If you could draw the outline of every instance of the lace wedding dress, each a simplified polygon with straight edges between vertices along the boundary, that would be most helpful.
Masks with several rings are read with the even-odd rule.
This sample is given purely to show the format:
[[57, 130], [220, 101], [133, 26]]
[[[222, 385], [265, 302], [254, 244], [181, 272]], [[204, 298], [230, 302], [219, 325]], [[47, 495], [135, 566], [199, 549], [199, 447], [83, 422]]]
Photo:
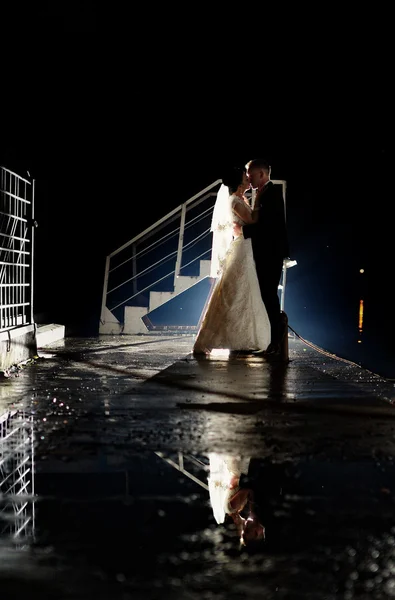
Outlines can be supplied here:
[[[270, 324], [265, 306], [262, 300], [254, 262], [251, 239], [245, 239], [242, 235], [232, 240], [222, 262], [222, 270], [215, 285], [193, 348], [194, 353], [208, 353], [213, 349], [244, 350], [264, 350], [269, 346], [271, 334]], [[237, 202], [243, 203], [242, 199], [235, 195], [229, 195], [232, 210]], [[233, 221], [243, 225], [237, 214], [233, 212]], [[228, 223], [231, 232], [234, 225]]]

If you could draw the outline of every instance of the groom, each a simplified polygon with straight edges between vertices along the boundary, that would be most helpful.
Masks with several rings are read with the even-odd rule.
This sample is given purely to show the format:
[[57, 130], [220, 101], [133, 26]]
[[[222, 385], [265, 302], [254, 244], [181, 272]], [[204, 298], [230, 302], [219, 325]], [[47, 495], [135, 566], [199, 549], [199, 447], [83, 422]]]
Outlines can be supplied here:
[[241, 231], [246, 239], [251, 238], [253, 252], [262, 299], [265, 305], [271, 325], [271, 342], [267, 350], [259, 353], [270, 358], [279, 358], [281, 353], [281, 344], [287, 332], [287, 318], [285, 313], [281, 312], [278, 294], [278, 287], [281, 277], [284, 258], [289, 258], [289, 250], [285, 216], [284, 200], [280, 186], [273, 184], [270, 179], [271, 168], [267, 161], [262, 159], [253, 159], [246, 164], [247, 174], [251, 189], [256, 190], [255, 203], [254, 208], [259, 210], [259, 219], [256, 223], [240, 227], [235, 225], [235, 230]]

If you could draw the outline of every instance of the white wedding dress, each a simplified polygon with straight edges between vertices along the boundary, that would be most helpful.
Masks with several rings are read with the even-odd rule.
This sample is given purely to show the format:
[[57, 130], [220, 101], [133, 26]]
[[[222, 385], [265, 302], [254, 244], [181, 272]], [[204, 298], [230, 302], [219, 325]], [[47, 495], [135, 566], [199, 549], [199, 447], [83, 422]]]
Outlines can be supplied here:
[[[269, 346], [271, 335], [270, 324], [266, 309], [262, 300], [254, 262], [251, 239], [245, 239], [242, 235], [232, 240], [223, 258], [219, 261], [222, 269], [215, 285], [193, 348], [194, 353], [209, 353], [212, 349], [243, 350], [265, 350]], [[242, 199], [235, 195], [229, 195], [229, 201], [233, 214], [233, 222], [244, 224], [233, 210], [237, 202], [243, 203]], [[228, 235], [233, 229], [233, 224], [229, 223], [225, 226], [229, 228]]]

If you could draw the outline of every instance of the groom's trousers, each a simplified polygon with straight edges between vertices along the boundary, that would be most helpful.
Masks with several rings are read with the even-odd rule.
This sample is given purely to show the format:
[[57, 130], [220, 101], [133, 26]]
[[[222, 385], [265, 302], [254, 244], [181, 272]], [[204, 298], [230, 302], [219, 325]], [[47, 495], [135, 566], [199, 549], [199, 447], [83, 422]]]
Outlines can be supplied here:
[[274, 259], [266, 260], [261, 258], [255, 261], [257, 274], [262, 298], [266, 308], [271, 326], [271, 343], [276, 344], [280, 342], [281, 333], [280, 310], [280, 303], [278, 293], [278, 288], [281, 278], [283, 263], [283, 259]]

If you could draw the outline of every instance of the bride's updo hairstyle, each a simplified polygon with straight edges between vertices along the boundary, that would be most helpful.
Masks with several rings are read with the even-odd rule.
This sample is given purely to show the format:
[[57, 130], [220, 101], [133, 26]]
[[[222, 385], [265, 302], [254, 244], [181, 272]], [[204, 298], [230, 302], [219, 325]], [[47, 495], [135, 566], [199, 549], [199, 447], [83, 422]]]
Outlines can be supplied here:
[[242, 184], [243, 178], [243, 174], [245, 173], [245, 169], [240, 167], [232, 167], [225, 172], [222, 178], [222, 183], [229, 188], [230, 195], [237, 191], [237, 189], [240, 184]]

